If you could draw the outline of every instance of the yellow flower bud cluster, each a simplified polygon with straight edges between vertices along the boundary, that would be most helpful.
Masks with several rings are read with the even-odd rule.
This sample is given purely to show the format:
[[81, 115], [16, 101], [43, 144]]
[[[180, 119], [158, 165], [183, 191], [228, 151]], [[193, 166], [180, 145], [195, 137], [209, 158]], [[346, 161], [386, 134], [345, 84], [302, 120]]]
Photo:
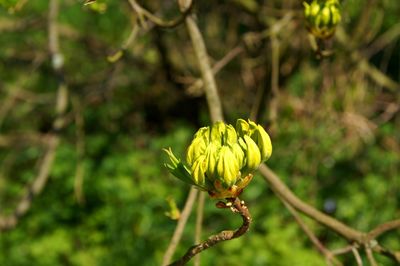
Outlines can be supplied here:
[[304, 8], [304, 13], [306, 20], [308, 30], [317, 38], [324, 39], [331, 37], [334, 33], [337, 25], [341, 19], [340, 9], [340, 5], [338, 0], [313, 0], [311, 3], [303, 2]]
[[231, 125], [220, 122], [215, 123], [212, 127], [204, 127], [199, 129], [195, 135], [187, 151], [186, 159], [188, 166], [185, 166], [173, 153], [170, 148], [165, 150], [170, 159], [170, 163], [165, 165], [173, 175], [185, 182], [206, 191], [214, 198], [230, 198], [237, 197], [248, 184], [253, 177], [252, 173], [257, 169], [259, 165], [270, 157], [272, 152], [272, 147], [270, 138], [263, 127], [249, 120], [238, 119], [235, 128]]

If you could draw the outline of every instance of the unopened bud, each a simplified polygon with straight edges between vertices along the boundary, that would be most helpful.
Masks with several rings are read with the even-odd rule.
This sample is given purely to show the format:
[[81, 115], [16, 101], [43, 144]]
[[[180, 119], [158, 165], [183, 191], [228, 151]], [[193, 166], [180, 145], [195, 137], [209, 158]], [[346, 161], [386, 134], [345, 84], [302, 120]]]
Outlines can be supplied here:
[[248, 122], [240, 118], [236, 124], [236, 129], [231, 125], [220, 122], [215, 123], [213, 126], [200, 128], [188, 148], [186, 157], [189, 168], [183, 165], [179, 159], [177, 159], [170, 149], [165, 150], [170, 159], [171, 163], [166, 165], [170, 172], [178, 178], [203, 190], [207, 190], [213, 198], [230, 198], [237, 197], [248, 184], [253, 176], [252, 173], [262, 162], [270, 157], [272, 150], [271, 142], [269, 136], [261, 126], [249, 120]]
[[325, 39], [331, 37], [334, 33], [337, 25], [341, 20], [339, 0], [314, 0], [309, 4], [305, 2], [303, 3], [304, 9], [304, 14], [306, 19], [308, 31], [316, 37], [321, 39]]

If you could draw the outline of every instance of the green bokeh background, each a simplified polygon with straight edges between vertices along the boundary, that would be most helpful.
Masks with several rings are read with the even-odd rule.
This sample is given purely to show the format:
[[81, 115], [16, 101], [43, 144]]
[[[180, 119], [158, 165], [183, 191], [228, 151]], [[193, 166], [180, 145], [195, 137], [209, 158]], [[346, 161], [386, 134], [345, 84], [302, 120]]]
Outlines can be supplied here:
[[[117, 63], [109, 63], [106, 57], [116, 52], [129, 35], [134, 16], [127, 1], [97, 1], [107, 7], [104, 12], [84, 5], [81, 1], [63, 0], [59, 16], [60, 48], [65, 58], [65, 76], [71, 95], [67, 115], [70, 121], [60, 134], [61, 140], [47, 186], [33, 201], [31, 208], [14, 229], [0, 233], [0, 265], [8, 266], [101, 265], [159, 265], [176, 225], [165, 213], [170, 210], [166, 198], [172, 197], [179, 208], [183, 207], [189, 188], [169, 174], [163, 166], [166, 157], [161, 148], [171, 147], [183, 158], [189, 142], [197, 128], [210, 123], [205, 98], [187, 93], [180, 79], [198, 77], [198, 70], [188, 36], [183, 26], [166, 30], [151, 28], [135, 40]], [[334, 55], [321, 61], [317, 59], [308, 42], [299, 1], [198, 1], [195, 9], [213, 64], [241, 41], [247, 33], [262, 31], [271, 27], [287, 12], [293, 12], [293, 22], [279, 33], [280, 49], [280, 91], [278, 117], [273, 123], [269, 119], [269, 86], [271, 78], [271, 47], [269, 38], [261, 39], [248, 47], [216, 76], [228, 122], [248, 117], [257, 101], [262, 99], [257, 119], [270, 133], [274, 149], [272, 157], [267, 163], [300, 198], [322, 210], [327, 202], [335, 202], [336, 208], [332, 215], [355, 228], [366, 231], [383, 222], [400, 217], [400, 116], [398, 110], [388, 116], [388, 105], [399, 106], [400, 90], [391, 89], [361, 69], [359, 60], [350, 59], [357, 52], [364, 55], [385, 32], [399, 28], [400, 1], [342, 1], [343, 20], [337, 33], [351, 36], [350, 43], [330, 40]], [[3, 8], [0, 13], [0, 135], [13, 137], [42, 136], [49, 132], [54, 115], [57, 78], [52, 71], [47, 46], [47, 23], [48, 1], [36, 0], [23, 3], [16, 9], [11, 7], [23, 1], [2, 1]], [[242, 195], [254, 217], [251, 230], [241, 238], [218, 245], [201, 254], [202, 265], [240, 265], [311, 266], [326, 265], [323, 259], [261, 176], [257, 175]], [[0, 142], [0, 215], [10, 215], [29, 184], [36, 176], [45, 148], [40, 142], [14, 141]], [[400, 80], [400, 43], [397, 35], [367, 58], [367, 62], [398, 84]], [[215, 201], [207, 198], [204, 213], [203, 239], [214, 233], [239, 226], [241, 219], [228, 211], [215, 208]], [[326, 246], [332, 249], [344, 247], [347, 243], [328, 230], [305, 218], [306, 222]], [[142, 1], [148, 8], [168, 18], [176, 17], [177, 11], [174, 1], [154, 1]], [[184, 253], [194, 240], [195, 212], [188, 222], [174, 258]], [[395, 250], [400, 250], [400, 233], [398, 229], [380, 238], [382, 244]], [[74, 185], [78, 166], [83, 172], [83, 202], [76, 200]], [[354, 257], [350, 254], [340, 257], [346, 265], [355, 265]], [[384, 257], [376, 256], [382, 265], [395, 265]], [[265, 87], [266, 92], [261, 99], [256, 91]], [[83, 145], [83, 152], [79, 153], [79, 145]], [[250, 76], [255, 82], [246, 82]]]

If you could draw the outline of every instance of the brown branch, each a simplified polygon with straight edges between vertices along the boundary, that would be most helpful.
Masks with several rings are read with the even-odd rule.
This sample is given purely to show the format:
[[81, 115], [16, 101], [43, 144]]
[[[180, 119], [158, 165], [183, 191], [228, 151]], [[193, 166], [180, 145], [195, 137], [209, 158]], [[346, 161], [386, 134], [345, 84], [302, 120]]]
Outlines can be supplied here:
[[170, 242], [166, 251], [163, 258], [162, 265], [165, 266], [169, 264], [178, 244], [180, 240], [187, 221], [189, 217], [195, 200], [198, 193], [198, 190], [193, 187], [190, 188], [189, 194], [186, 200], [185, 205], [183, 209], [177, 225], [174, 232]]
[[139, 26], [136, 22], [132, 27], [131, 31], [128, 37], [122, 44], [120, 48], [115, 52], [109, 55], [107, 58], [110, 63], [114, 63], [118, 61], [123, 55], [125, 51], [133, 42], [136, 38], [139, 32], [140, 27]]
[[84, 118], [82, 114], [82, 109], [81, 104], [78, 97], [74, 97], [72, 101], [73, 106], [74, 110], [74, 116], [76, 127], [76, 149], [77, 161], [74, 180], [74, 194], [76, 199], [79, 204], [85, 204], [85, 199], [83, 189], [83, 183], [85, 174], [85, 170], [83, 162], [85, 151], [85, 140], [84, 142], [85, 137], [84, 126]]
[[185, 1], [189, 3], [185, 8], [181, 9], [182, 14], [179, 17], [169, 21], [166, 21], [158, 17], [138, 4], [136, 0], [128, 0], [133, 10], [138, 14], [139, 18], [141, 18], [145, 17], [156, 25], [156, 26], [166, 28], [172, 28], [177, 26], [184, 22], [184, 21], [186, 17], [190, 12], [193, 6], [193, 1]]
[[13, 214], [7, 217], [0, 217], [0, 231], [13, 229], [17, 225], [19, 218], [26, 214], [31, 206], [33, 198], [38, 195], [42, 191], [46, 184], [49, 176], [50, 170], [53, 164], [57, 147], [59, 143], [59, 139], [58, 132], [61, 130], [65, 123], [64, 115], [66, 111], [68, 103], [68, 90], [63, 78], [60, 78], [61, 70], [63, 66], [62, 56], [59, 51], [58, 35], [57, 24], [56, 20], [59, 12], [59, 0], [51, 0], [49, 4], [48, 33], [49, 46], [54, 74], [58, 77], [59, 81], [56, 103], [56, 118], [52, 125], [52, 133], [49, 137], [47, 144], [47, 149], [40, 166], [38, 174], [18, 204]]
[[[222, 231], [219, 233], [210, 237], [204, 242], [194, 246], [190, 247], [183, 257], [169, 265], [171, 266], [179, 266], [184, 265], [192, 258], [201, 252], [221, 242], [233, 239], [239, 237], [248, 231], [249, 227], [251, 223], [251, 217], [248, 209], [246, 205], [238, 198], [233, 199], [227, 199], [228, 203], [224, 207], [230, 208], [232, 212], [240, 214], [243, 220], [241, 227], [234, 231], [232, 230]], [[224, 204], [226, 203], [218, 202]]]
[[[397, 252], [386, 249], [377, 244], [375, 238], [387, 231], [395, 229], [399, 227], [399, 220], [396, 220], [379, 225], [368, 234], [354, 229], [343, 223], [321, 212], [299, 199], [279, 178], [274, 172], [265, 165], [261, 165], [259, 169], [265, 179], [270, 185], [273, 191], [281, 198], [297, 210], [308, 216], [319, 223], [327, 227], [334, 232], [335, 232], [351, 243], [355, 243], [352, 246], [352, 250], [356, 257], [358, 247], [367, 245], [371, 246], [372, 251], [379, 253], [399, 263], [400, 263], [400, 252]], [[370, 244], [375, 241], [374, 245]]]
[[311, 230], [304, 222], [301, 218], [298, 212], [289, 204], [284, 200], [278, 194], [286, 208], [287, 208], [294, 218], [295, 220], [301, 228], [310, 239], [311, 241], [321, 254], [325, 256], [326, 260], [333, 263], [334, 265], [343, 266], [343, 265], [336, 257], [335, 259], [335, 254], [325, 247]]
[[377, 253], [385, 256], [392, 259], [394, 261], [398, 263], [400, 263], [400, 251], [394, 251], [387, 249], [383, 247], [378, 244], [372, 247], [372, 250]]
[[358, 266], [363, 266], [362, 258], [361, 257], [358, 251], [357, 247], [353, 246], [351, 250], [353, 254], [353, 256], [354, 256]]
[[279, 68], [280, 61], [279, 63], [280, 53], [280, 44], [278, 39], [277, 32], [272, 31], [271, 38], [271, 63], [272, 67], [271, 72], [271, 96], [269, 110], [269, 118], [273, 128], [276, 124], [276, 122], [278, 115], [279, 93]]
[[279, 178], [274, 172], [265, 165], [261, 165], [259, 169], [266, 181], [270, 184], [273, 189], [275, 193], [277, 193], [288, 203], [296, 209], [310, 217], [321, 224], [329, 228], [351, 242], [363, 243], [364, 239], [366, 239], [366, 234], [362, 232], [356, 230], [329, 216], [319, 211], [310, 205], [304, 202], [295, 195]]
[[[199, 194], [197, 210], [196, 214], [196, 218], [195, 243], [199, 243], [201, 240], [202, 225], [203, 221], [204, 206], [206, 195], [206, 193], [204, 192], [200, 192]], [[200, 266], [200, 255], [195, 257], [194, 266]]]
[[[317, 210], [313, 207], [300, 200], [268, 167], [261, 165], [260, 170], [275, 192], [279, 195], [290, 205], [295, 209], [305, 214], [321, 224], [326, 226], [343, 237], [350, 242], [357, 243], [366, 243], [366, 234], [354, 229], [331, 217]], [[205, 87], [205, 91], [212, 121], [215, 122], [223, 119], [221, 102], [219, 98], [213, 72], [210, 66], [207, 53], [202, 36], [198, 28], [193, 15], [186, 17], [185, 21], [199, 65]], [[243, 231], [240, 229], [232, 233], [232, 231], [225, 231], [212, 237], [208, 240], [201, 244], [191, 247], [183, 257], [172, 265], [182, 265], [188, 261], [197, 254], [221, 241], [227, 240], [231, 236], [241, 236], [237, 232], [245, 233], [247, 230]], [[354, 244], [351, 249], [358, 263], [360, 262], [360, 257]]]
[[214, 122], [223, 120], [223, 115], [221, 102], [218, 94], [217, 87], [215, 80], [209, 61], [206, 47], [202, 36], [198, 27], [196, 23], [193, 15], [188, 15], [185, 20], [187, 29], [189, 33], [201, 73], [204, 85], [208, 106], [210, 112], [211, 120]]
[[[212, 122], [223, 121], [222, 105], [218, 93], [216, 84], [208, 58], [206, 47], [202, 36], [191, 14], [185, 18], [186, 27], [187, 27], [198, 62], [204, 84], [205, 91]], [[182, 219], [182, 216], [175, 230], [173, 238], [163, 258], [163, 265], [168, 264], [174, 252], [183, 232], [183, 228], [185, 227], [187, 219]], [[186, 201], [185, 208], [182, 214], [187, 210], [187, 217], [190, 214], [193, 203], [191, 197], [189, 196]], [[179, 1], [181, 10], [187, 8], [187, 6], [192, 5], [192, 1]], [[194, 189], [192, 188], [190, 192], [197, 193]], [[196, 195], [193, 195], [193, 202], [194, 200]]]
[[353, 47], [349, 47], [349, 43], [351, 42], [351, 38], [347, 35], [343, 29], [339, 27], [336, 32], [336, 38], [342, 46], [345, 49], [351, 52], [350, 58], [353, 63], [357, 65], [360, 70], [366, 74], [379, 85], [396, 92], [400, 88], [400, 84], [394, 80], [378, 69], [370, 63], [368, 61], [365, 56], [364, 56], [358, 51], [353, 49]]
[[371, 266], [378, 266], [378, 264], [375, 259], [372, 253], [372, 252], [371, 248], [367, 246], [365, 249], [367, 256], [367, 258]]
[[[245, 50], [240, 46], [237, 46], [228, 52], [225, 56], [212, 66], [212, 71], [213, 75], [219, 73], [222, 68], [223, 68], [237, 56]], [[203, 87], [204, 83], [202, 79], [198, 79], [192, 83], [186, 90], [186, 92], [192, 95], [199, 96], [203, 94], [203, 91], [200, 89]]]
[[368, 233], [368, 239], [374, 239], [387, 232], [392, 230], [399, 229], [400, 227], [400, 219], [396, 220], [390, 221], [379, 225]]
[[377, 38], [372, 44], [368, 45], [368, 47], [363, 53], [366, 58], [371, 58], [372, 56], [385, 48], [385, 46], [389, 45], [389, 44], [394, 42], [399, 38], [400, 34], [400, 23], [397, 23]]

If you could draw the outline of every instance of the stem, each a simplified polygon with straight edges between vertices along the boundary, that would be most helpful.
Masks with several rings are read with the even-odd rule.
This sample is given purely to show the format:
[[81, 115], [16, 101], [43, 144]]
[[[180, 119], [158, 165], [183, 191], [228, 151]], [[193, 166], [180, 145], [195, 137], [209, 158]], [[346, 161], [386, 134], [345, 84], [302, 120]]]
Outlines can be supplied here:
[[13, 214], [7, 217], [0, 216], [0, 231], [9, 230], [16, 226], [20, 218], [27, 213], [31, 206], [34, 197], [41, 193], [47, 183], [51, 168], [52, 168], [58, 146], [60, 141], [59, 134], [65, 123], [64, 117], [68, 104], [68, 90], [62, 70], [63, 66], [63, 57], [59, 50], [59, 38], [57, 20], [59, 12], [59, 0], [52, 0], [49, 2], [48, 25], [48, 40], [49, 50], [51, 57], [54, 76], [58, 79], [58, 85], [55, 108], [56, 117], [52, 125], [52, 130], [47, 142], [47, 148], [40, 165], [39, 170], [37, 175], [18, 204]]
[[310, 205], [307, 204], [297, 197], [279, 178], [276, 174], [265, 165], [261, 165], [259, 169], [264, 176], [265, 180], [270, 184], [274, 191], [280, 195], [284, 200], [296, 209], [310, 217], [321, 224], [331, 229], [348, 240], [352, 242], [363, 243], [364, 239], [366, 239], [365, 233], [356, 230], [329, 216], [319, 211]]
[[[199, 243], [201, 240], [202, 224], [203, 220], [204, 206], [206, 193], [204, 192], [200, 192], [198, 200], [198, 203], [196, 217], [196, 226], [195, 243]], [[200, 266], [200, 256], [198, 256], [195, 258], [194, 265], [196, 266]]]
[[217, 87], [211, 66], [209, 62], [207, 51], [203, 38], [196, 23], [193, 14], [187, 16], [185, 20], [186, 26], [191, 39], [194, 50], [198, 63], [203, 81], [208, 105], [212, 122], [223, 121], [223, 115], [221, 102], [218, 94]]
[[[209, 108], [212, 122], [223, 121], [222, 105], [218, 93], [216, 84], [210, 63], [209, 62], [206, 48], [201, 34], [191, 14], [185, 17], [185, 22], [192, 41], [193, 48], [194, 48], [204, 83], [204, 87]], [[176, 228], [168, 248], [164, 256], [162, 265], [167, 265], [170, 261], [178, 243], [179, 243], [181, 237], [189, 215], [192, 209], [194, 200], [197, 194], [197, 190], [192, 187], [190, 193], [186, 201], [184, 210]], [[179, 2], [182, 11], [187, 6], [193, 4], [183, 1]]]
[[165, 253], [163, 259], [162, 265], [164, 266], [169, 264], [178, 244], [180, 240], [187, 221], [191, 212], [192, 208], [198, 192], [198, 190], [193, 187], [191, 187], [190, 191], [180, 218], [174, 232], [173, 237], [172, 237], [166, 252]]
[[230, 206], [231, 211], [235, 213], [239, 213], [242, 217], [243, 223], [240, 228], [234, 231], [230, 230], [224, 231], [210, 237], [205, 241], [197, 245], [190, 247], [186, 253], [181, 258], [170, 265], [171, 266], [179, 266], [184, 265], [192, 258], [201, 252], [221, 242], [233, 239], [239, 237], [248, 231], [249, 227], [251, 223], [251, 217], [248, 209], [246, 205], [238, 198], [233, 199], [228, 199], [228, 204], [224, 205], [229, 208]]
[[391, 221], [379, 225], [368, 233], [368, 238], [370, 239], [374, 239], [383, 234], [391, 230], [399, 229], [400, 227], [400, 219], [395, 220]]
[[278, 197], [280, 197], [282, 201], [285, 206], [293, 216], [296, 221], [301, 228], [304, 232], [310, 239], [311, 241], [318, 250], [320, 253], [324, 255], [328, 262], [332, 262], [334, 265], [339, 266], [343, 266], [343, 264], [337, 259], [336, 259], [334, 254], [324, 246], [314, 233], [311, 230], [307, 225], [301, 218], [298, 212], [289, 204], [278, 195]]

